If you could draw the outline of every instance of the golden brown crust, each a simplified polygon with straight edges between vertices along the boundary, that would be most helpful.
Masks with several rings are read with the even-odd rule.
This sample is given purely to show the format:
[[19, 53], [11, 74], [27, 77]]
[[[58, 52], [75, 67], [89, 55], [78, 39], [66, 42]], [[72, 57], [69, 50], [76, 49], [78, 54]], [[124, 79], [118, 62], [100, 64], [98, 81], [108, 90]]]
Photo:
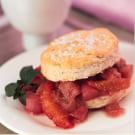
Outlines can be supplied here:
[[[42, 73], [49, 79], [53, 81], [63, 81], [70, 80], [70, 81], [83, 78], [86, 78], [99, 72], [100, 72], [106, 68], [113, 65], [115, 62], [119, 60], [118, 45], [118, 40], [109, 30], [102, 28], [98, 28], [90, 31], [85, 30], [73, 32], [69, 34], [63, 36], [57, 39], [50, 43], [47, 49], [42, 53], [41, 60], [41, 65]], [[100, 67], [99, 71], [97, 70], [92, 75], [91, 71], [84, 71], [87, 72], [83, 75], [79, 73], [83, 71], [90, 66], [93, 66], [93, 68], [96, 68], [92, 65], [95, 65], [103, 68], [102, 70]], [[104, 63], [107, 64], [107, 62], [102, 60], [105, 60], [109, 58], [112, 58], [110, 63], [109, 61], [107, 66], [102, 66], [98, 64]], [[72, 74], [72, 70], [73, 71], [79, 75], [77, 76], [76, 74], [74, 78], [74, 72]], [[49, 75], [53, 73], [52, 72], [56, 75], [55, 76]], [[118, 56], [115, 58], [113, 57]], [[71, 78], [70, 76], [71, 73]]]

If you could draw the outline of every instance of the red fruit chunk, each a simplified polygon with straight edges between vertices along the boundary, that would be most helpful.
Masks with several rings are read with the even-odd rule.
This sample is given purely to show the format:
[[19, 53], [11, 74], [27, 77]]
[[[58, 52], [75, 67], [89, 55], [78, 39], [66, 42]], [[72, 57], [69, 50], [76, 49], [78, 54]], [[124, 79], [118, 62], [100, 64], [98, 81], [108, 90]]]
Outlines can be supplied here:
[[125, 60], [121, 58], [120, 61], [119, 61], [115, 64], [118, 69], [120, 69], [122, 67], [126, 66], [126, 61]]
[[58, 88], [59, 88], [61, 92], [64, 96], [66, 99], [71, 100], [75, 98], [76, 96], [80, 94], [80, 88], [78, 84], [74, 82], [62, 82], [60, 83]]
[[65, 110], [70, 113], [70, 112], [74, 111], [76, 107], [76, 103], [75, 99], [71, 100], [68, 101], [63, 99], [59, 98], [59, 102], [62, 107], [63, 109], [64, 107], [64, 111]]
[[53, 90], [54, 88], [54, 83], [51, 82], [51, 81], [47, 81], [45, 82], [38, 87], [36, 94], [40, 97], [45, 89], [49, 90]]
[[133, 73], [133, 65], [127, 65], [123, 67], [122, 67], [119, 69], [121, 73], [123, 78], [131, 78]]
[[98, 96], [99, 96], [100, 93], [99, 93], [97, 89], [92, 87], [86, 83], [83, 83], [81, 88], [82, 94], [83, 99], [87, 101], [88, 100], [92, 99]]
[[53, 88], [53, 84], [51, 82], [47, 82], [42, 84], [41, 84], [40, 88], [39, 86], [40, 96], [41, 102], [43, 110], [50, 119], [52, 119], [55, 124], [60, 127], [65, 128], [72, 128], [74, 126], [74, 122], [72, 117], [68, 115], [68, 114], [60, 105], [59, 103], [58, 105], [58, 101], [57, 103], [55, 97], [56, 99], [56, 97], [53, 92], [54, 92]]
[[116, 78], [109, 80], [95, 81], [90, 81], [88, 82], [90, 86], [91, 85], [99, 90], [106, 91], [107, 91], [111, 94], [112, 93], [123, 89], [127, 89], [130, 85], [130, 79], [120, 78]]
[[105, 111], [108, 116], [113, 117], [117, 117], [123, 114], [124, 114], [125, 110], [124, 109], [120, 107], [118, 103], [114, 103], [112, 104], [111, 104], [105, 107]]
[[113, 79], [114, 77], [119, 78], [121, 78], [121, 75], [116, 68], [109, 68], [102, 73], [102, 77], [105, 79]]
[[41, 114], [42, 113], [42, 109], [39, 97], [37, 96], [33, 93], [29, 91], [28, 93], [27, 91], [26, 98], [26, 109], [28, 112], [32, 112], [34, 114]]
[[70, 114], [74, 117], [74, 118], [80, 122], [84, 121], [87, 117], [88, 115], [88, 110], [85, 104], [83, 104], [79, 106], [75, 109], [75, 111]]

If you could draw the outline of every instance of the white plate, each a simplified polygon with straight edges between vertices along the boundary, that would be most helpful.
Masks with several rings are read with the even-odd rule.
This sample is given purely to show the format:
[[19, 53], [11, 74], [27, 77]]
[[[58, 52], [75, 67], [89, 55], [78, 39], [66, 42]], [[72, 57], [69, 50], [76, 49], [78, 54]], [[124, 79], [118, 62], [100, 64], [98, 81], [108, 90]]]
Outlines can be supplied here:
[[[14, 100], [5, 97], [4, 88], [7, 83], [16, 81], [18, 79], [20, 70], [23, 66], [30, 65], [38, 66], [39, 62], [40, 54], [45, 47], [43, 49], [43, 47], [29, 52], [24, 53], [16, 57], [9, 61], [1, 67], [0, 72], [0, 122], [8, 128], [18, 133], [23, 134], [47, 134], [45, 135], [52, 133], [58, 134], [71, 133], [81, 134], [88, 133], [95, 133], [98, 131], [102, 131], [104, 132], [111, 129], [115, 129], [117, 127], [124, 125], [129, 122], [133, 121], [134, 110], [133, 93], [130, 94], [121, 104], [126, 110], [126, 114], [118, 118], [114, 119], [107, 117], [102, 111], [96, 112], [92, 114], [89, 114], [89, 118], [85, 122], [75, 126], [75, 128], [69, 130], [65, 130], [55, 127], [49, 119], [45, 116], [31, 116], [28, 114], [23, 110], [23, 106], [17, 101], [12, 101]], [[120, 46], [120, 50], [123, 56], [127, 61], [129, 63], [131, 63], [135, 65], [134, 53], [135, 47], [122, 42]], [[133, 89], [135, 89], [135, 85], [134, 84]]]

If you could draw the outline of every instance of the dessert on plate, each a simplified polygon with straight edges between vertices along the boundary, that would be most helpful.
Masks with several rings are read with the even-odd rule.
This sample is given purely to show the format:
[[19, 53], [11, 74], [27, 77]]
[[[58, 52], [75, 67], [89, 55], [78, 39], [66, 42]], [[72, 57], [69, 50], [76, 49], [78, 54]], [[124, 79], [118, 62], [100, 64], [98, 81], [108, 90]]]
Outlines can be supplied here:
[[130, 87], [133, 69], [133, 67], [131, 64], [127, 64], [125, 60], [120, 56], [119, 50], [119, 46], [117, 37], [107, 29], [103, 28], [98, 28], [93, 30], [86, 30], [76, 31], [58, 38], [51, 42], [41, 55], [41, 65], [35, 69], [31, 66], [23, 67], [20, 73], [20, 78], [17, 82], [8, 84], [5, 88], [6, 92], [6, 95], [10, 97], [13, 96], [14, 99], [19, 99], [21, 103], [25, 105], [25, 110], [33, 114], [37, 115], [44, 114], [48, 116], [58, 127], [65, 128], [71, 128], [77, 123], [85, 121], [87, 117], [91, 110], [100, 109], [104, 110], [108, 116], [115, 117], [119, 116], [124, 113], [124, 109], [119, 106], [119, 102], [130, 93]]

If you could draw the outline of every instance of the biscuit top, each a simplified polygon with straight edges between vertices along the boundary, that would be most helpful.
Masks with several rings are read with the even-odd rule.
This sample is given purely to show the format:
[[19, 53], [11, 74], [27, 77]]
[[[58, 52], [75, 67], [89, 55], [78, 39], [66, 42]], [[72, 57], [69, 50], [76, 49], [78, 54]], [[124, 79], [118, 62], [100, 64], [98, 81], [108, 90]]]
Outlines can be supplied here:
[[118, 51], [118, 40], [109, 30], [102, 28], [98, 28], [90, 31], [85, 30], [73, 32], [69, 34], [63, 36], [59, 38], [58, 38], [49, 44], [48, 48], [44, 51], [41, 57], [41, 62], [45, 64], [53, 65], [67, 68], [80, 68], [86, 66], [91, 63], [93, 63], [98, 60], [97, 59], [106, 57], [107, 56], [117, 51]]

